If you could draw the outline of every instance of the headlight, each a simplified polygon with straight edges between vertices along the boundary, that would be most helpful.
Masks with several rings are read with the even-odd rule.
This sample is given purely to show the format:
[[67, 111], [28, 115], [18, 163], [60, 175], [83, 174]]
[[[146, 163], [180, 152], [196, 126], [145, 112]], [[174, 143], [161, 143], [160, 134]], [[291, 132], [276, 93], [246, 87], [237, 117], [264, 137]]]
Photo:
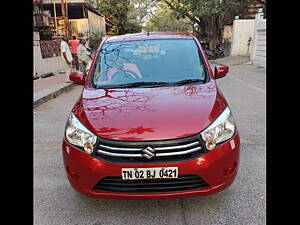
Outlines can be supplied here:
[[213, 123], [201, 133], [202, 139], [206, 142], [206, 146], [208, 150], [212, 150], [214, 149], [216, 145], [229, 139], [234, 135], [235, 131], [235, 124], [230, 110], [228, 106]]
[[98, 138], [85, 127], [81, 123], [74, 115], [75, 114], [71, 113], [67, 121], [65, 132], [65, 135], [68, 142], [72, 144], [83, 148], [86, 153], [91, 154], [93, 151], [94, 145]]

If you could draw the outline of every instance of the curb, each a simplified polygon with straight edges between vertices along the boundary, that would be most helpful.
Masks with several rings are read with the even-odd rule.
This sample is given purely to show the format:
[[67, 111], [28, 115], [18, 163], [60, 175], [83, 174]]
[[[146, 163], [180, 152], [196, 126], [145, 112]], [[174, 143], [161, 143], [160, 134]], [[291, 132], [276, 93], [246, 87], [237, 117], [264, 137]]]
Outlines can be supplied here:
[[49, 94], [34, 101], [33, 106], [33, 108], [35, 108], [48, 101], [54, 98], [55, 98], [61, 94], [65, 92], [69, 91], [74, 87], [78, 85], [74, 83], [71, 83], [64, 87]]
[[[241, 62], [232, 64], [228, 64], [225, 66], [233, 66], [245, 64], [249, 65], [253, 65], [252, 62], [253, 61], [248, 60], [250, 61]], [[216, 61], [212, 61], [209, 63], [216, 64], [221, 64], [226, 65], [221, 62]]]
[[39, 76], [42, 78], [46, 78], [52, 76], [54, 76], [54, 73], [52, 72], [48, 73], [46, 73]]
[[[248, 59], [240, 60], [240, 62], [234, 63], [228, 63], [224, 64], [224, 62], [222, 62], [224, 58], [227, 58], [225, 57], [223, 58], [213, 60], [209, 60], [210, 63], [217, 64], [223, 64], [227, 66], [234, 66], [243, 64], [248, 63], [252, 63], [251, 59], [250, 58]], [[221, 62], [218, 61], [220, 60]]]

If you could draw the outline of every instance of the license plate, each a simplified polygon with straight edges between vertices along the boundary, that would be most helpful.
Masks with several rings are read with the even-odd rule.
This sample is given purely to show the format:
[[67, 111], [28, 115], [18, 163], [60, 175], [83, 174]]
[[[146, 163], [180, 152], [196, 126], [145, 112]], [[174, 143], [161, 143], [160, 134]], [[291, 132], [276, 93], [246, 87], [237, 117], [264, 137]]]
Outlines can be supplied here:
[[178, 167], [157, 167], [153, 168], [122, 168], [122, 179], [124, 180], [128, 180], [147, 179], [163, 179], [174, 178], [178, 178]]

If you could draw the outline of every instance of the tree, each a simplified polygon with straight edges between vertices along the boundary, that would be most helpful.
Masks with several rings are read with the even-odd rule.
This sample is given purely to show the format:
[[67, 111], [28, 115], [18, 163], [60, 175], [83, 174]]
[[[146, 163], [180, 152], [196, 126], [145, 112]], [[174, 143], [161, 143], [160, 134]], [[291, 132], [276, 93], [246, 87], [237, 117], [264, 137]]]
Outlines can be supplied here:
[[265, 7], [266, 5], [266, 0], [256, 0], [256, 2], [263, 4]]
[[203, 40], [208, 40], [209, 42], [210, 49], [215, 50], [217, 43], [221, 42], [222, 34], [222, 29], [224, 20], [227, 19], [233, 20], [235, 16], [241, 14], [246, 8], [246, 3], [250, 0], [161, 0], [164, 2], [171, 8], [178, 18], [187, 18], [190, 22], [194, 32], [198, 39]]
[[192, 27], [190, 23], [187, 19], [183, 19], [181, 18], [177, 19], [176, 16], [172, 10], [163, 2], [159, 4], [157, 9], [151, 15], [149, 20], [147, 23], [147, 31], [163, 31], [184, 32], [191, 32], [193, 31]]
[[144, 25], [148, 20], [151, 15], [153, 16], [154, 15], [153, 11], [157, 6], [160, 1], [161, 0], [131, 0], [131, 5], [133, 6], [134, 10], [132, 10], [132, 15], [134, 15], [140, 25]]
[[128, 0], [98, 0], [98, 5], [97, 10], [100, 14], [104, 15], [109, 28], [109, 32], [115, 33], [118, 34], [124, 34], [125, 32], [125, 25], [127, 18], [127, 13], [128, 15], [130, 1]]
[[107, 33], [120, 35], [122, 34], [134, 32], [138, 32], [142, 29], [141, 28], [138, 24], [129, 17], [130, 12], [131, 14], [132, 6], [129, 0], [98, 0], [98, 6], [97, 10], [100, 14], [104, 15], [106, 20], [108, 31]]
[[126, 23], [125, 28], [128, 34], [129, 33], [136, 33], [141, 31], [143, 27], [142, 24], [139, 19], [139, 13], [135, 6], [133, 1], [131, 0], [130, 2], [129, 9], [127, 17], [127, 19]]
[[140, 26], [137, 22], [133, 21], [129, 21], [131, 20], [127, 21], [126, 21], [125, 25], [125, 29], [126, 33], [137, 33], [141, 32], [142, 28], [142, 26]]
[[103, 32], [96, 32], [92, 33], [89, 37], [89, 47], [94, 51], [96, 51], [98, 48], [103, 38], [104, 34]]

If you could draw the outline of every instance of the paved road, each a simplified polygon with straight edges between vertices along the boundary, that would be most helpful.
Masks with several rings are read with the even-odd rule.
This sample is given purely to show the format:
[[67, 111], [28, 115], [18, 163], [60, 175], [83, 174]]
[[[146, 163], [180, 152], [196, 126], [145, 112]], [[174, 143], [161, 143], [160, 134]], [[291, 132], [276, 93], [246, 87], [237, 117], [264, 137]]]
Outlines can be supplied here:
[[266, 96], [265, 85], [265, 70], [251, 65], [235, 65], [230, 67], [229, 75], [217, 81], [223, 93], [227, 99], [233, 111], [241, 137], [241, 151], [240, 168], [235, 182], [227, 189], [215, 195], [182, 199], [164, 200], [150, 200], [146, 201], [136, 200], [124, 200], [92, 199], [79, 194], [70, 187], [66, 178], [61, 155], [61, 145], [64, 128], [67, 117], [82, 88], [78, 86], [71, 91], [60, 96], [36, 108], [34, 112], [34, 224], [39, 225], [49, 224], [60, 225], [107, 225], [119, 224], [138, 225], [144, 224], [159, 225], [226, 225], [258, 225], [266, 223], [266, 171], [265, 133], [266, 117], [265, 100]]

